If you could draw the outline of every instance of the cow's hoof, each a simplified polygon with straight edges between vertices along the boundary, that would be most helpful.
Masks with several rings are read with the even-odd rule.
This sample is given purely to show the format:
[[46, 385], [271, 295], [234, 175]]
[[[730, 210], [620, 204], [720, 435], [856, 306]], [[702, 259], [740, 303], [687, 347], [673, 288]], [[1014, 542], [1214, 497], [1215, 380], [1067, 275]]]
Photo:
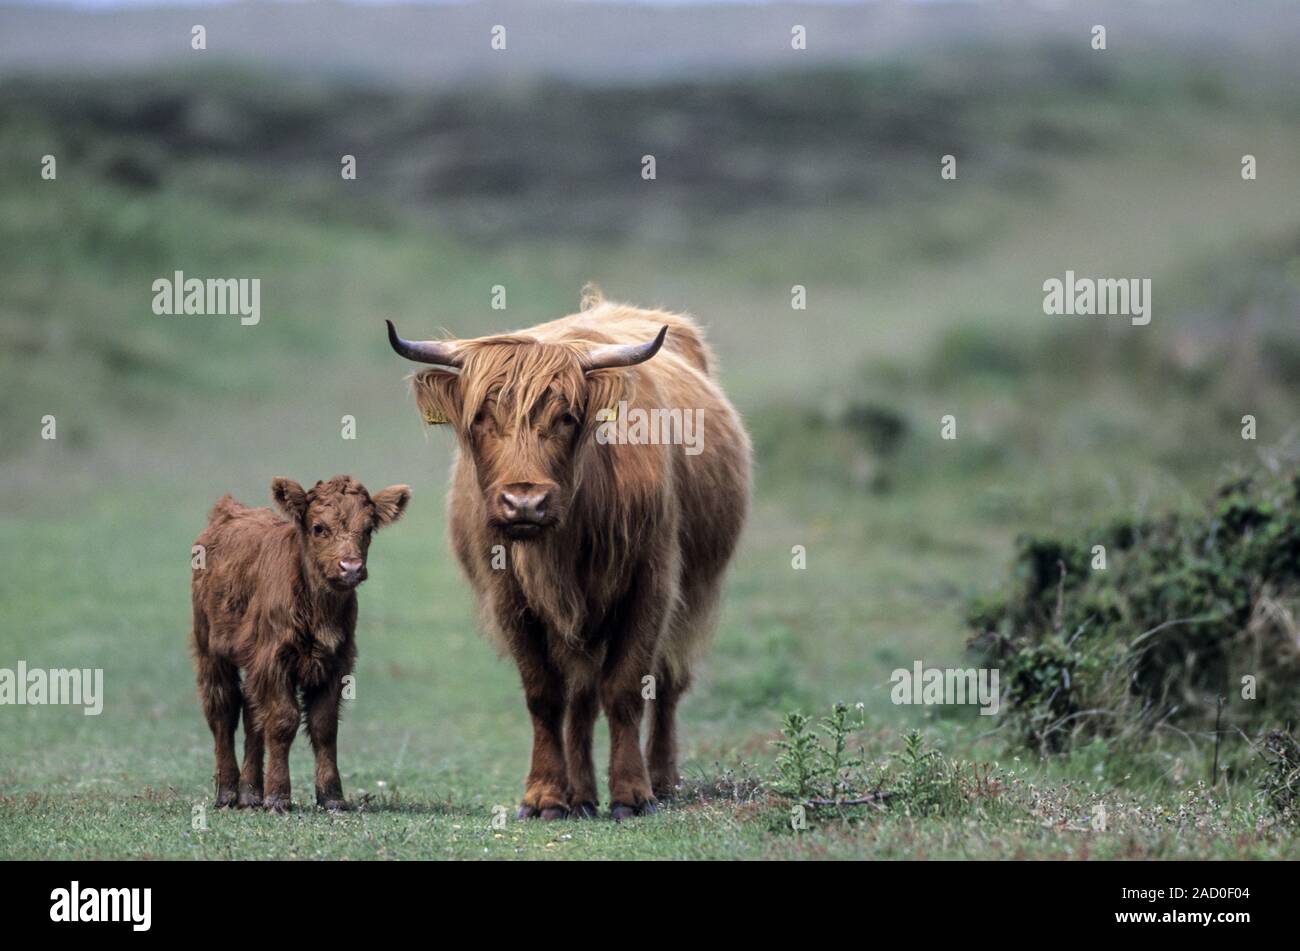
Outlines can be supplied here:
[[277, 814], [285, 814], [291, 811], [292, 805], [289, 799], [276, 795], [266, 797], [263, 804], [266, 811]]
[[567, 818], [570, 813], [569, 809], [564, 806], [553, 806], [541, 810], [540, 817], [543, 821], [553, 821]]
[[216, 806], [218, 809], [225, 808], [232, 808], [236, 806], [238, 798], [234, 789], [230, 790], [223, 790], [219, 791], [216, 799]]
[[539, 815], [539, 810], [526, 804], [521, 804], [517, 813], [516, 818], [520, 820], [525, 820], [535, 818]]
[[596, 818], [598, 815], [597, 803], [590, 801], [583, 801], [576, 804], [573, 808], [571, 812], [572, 817], [578, 819]]
[[252, 790], [244, 790], [239, 793], [238, 804], [238, 808], [257, 808], [261, 806], [263, 802], [262, 797], [260, 793]]
[[341, 791], [337, 793], [324, 792], [317, 788], [316, 793], [316, 804], [319, 808], [324, 809], [332, 813], [338, 813], [350, 810], [350, 806], [344, 799]]
[[652, 784], [652, 790], [656, 801], [672, 801], [677, 795], [679, 788], [677, 784], [670, 785], [664, 784]]
[[615, 802], [611, 806], [611, 817], [617, 822], [638, 816], [654, 815], [658, 810], [654, 801], [649, 800], [638, 807]]

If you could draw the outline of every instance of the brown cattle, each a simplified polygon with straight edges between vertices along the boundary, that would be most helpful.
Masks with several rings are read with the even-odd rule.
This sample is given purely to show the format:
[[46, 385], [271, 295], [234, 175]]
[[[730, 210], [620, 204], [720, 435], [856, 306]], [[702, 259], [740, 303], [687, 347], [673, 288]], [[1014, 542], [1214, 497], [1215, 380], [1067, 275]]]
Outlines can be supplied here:
[[[401, 518], [411, 494], [407, 485], [393, 485], [374, 495], [348, 476], [338, 476], [305, 492], [297, 482], [279, 477], [272, 482], [272, 497], [283, 517], [267, 508], [247, 508], [227, 494], [209, 513], [209, 524], [196, 540], [204, 557], [192, 573], [192, 645], [202, 706], [215, 741], [217, 806], [264, 807], [280, 813], [291, 807], [288, 753], [304, 711], [316, 759], [315, 780], [317, 805], [333, 810], [346, 808], [335, 756], [338, 720], [344, 677], [351, 673], [355, 658], [356, 588], [366, 577], [366, 558], [372, 532]], [[236, 766], [234, 739], [242, 708], [246, 748], [242, 770]], [[263, 787], [263, 751], [269, 758]]]
[[[459, 442], [449, 495], [451, 543], [477, 595], [485, 626], [518, 666], [533, 730], [533, 753], [519, 816], [550, 818], [594, 815], [598, 806], [591, 737], [599, 705], [609, 721], [611, 813], [617, 819], [648, 812], [678, 784], [675, 708], [691, 680], [693, 661], [713, 626], [721, 582], [746, 516], [750, 491], [750, 443], [737, 414], [718, 386], [713, 356], [690, 317], [608, 303], [593, 296], [582, 312], [506, 336], [450, 341], [405, 341], [389, 323], [390, 344], [402, 357], [434, 365], [413, 375], [414, 395], [427, 422], [451, 422]], [[693, 448], [620, 433], [610, 415], [623, 411], [631, 418], [654, 409], [700, 420], [702, 440]], [[649, 697], [651, 714], [644, 756], [638, 734]]]

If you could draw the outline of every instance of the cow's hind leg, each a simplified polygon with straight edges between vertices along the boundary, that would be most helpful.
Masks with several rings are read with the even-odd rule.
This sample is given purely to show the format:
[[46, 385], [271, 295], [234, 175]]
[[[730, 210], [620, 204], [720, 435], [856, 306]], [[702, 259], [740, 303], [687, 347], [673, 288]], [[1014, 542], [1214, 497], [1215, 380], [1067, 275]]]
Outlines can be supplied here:
[[570, 688], [566, 713], [565, 751], [567, 764], [571, 814], [577, 818], [588, 818], [597, 816], [598, 799], [592, 749], [594, 724], [598, 709], [595, 679], [585, 679]]
[[[655, 697], [648, 702], [647, 716], [649, 731], [646, 747], [646, 760], [653, 790], [656, 798], [670, 798], [680, 783], [676, 721], [679, 702], [691, 686], [693, 658], [715, 625], [720, 591], [721, 573], [729, 550], [725, 552], [696, 552], [682, 577], [680, 593], [659, 650], [655, 670]], [[700, 564], [705, 557], [717, 560]]]
[[199, 654], [196, 661], [198, 685], [206, 718], [214, 739], [216, 804], [218, 808], [234, 806], [237, 802], [239, 773], [235, 753], [235, 733], [238, 725], [242, 700], [238, 670], [234, 665], [221, 659]]
[[262, 731], [256, 725], [251, 706], [245, 698], [243, 717], [245, 736], [244, 759], [239, 778], [238, 804], [240, 808], [253, 808], [261, 806], [263, 801], [263, 793], [264, 739]]
[[612, 817], [616, 820], [654, 813], [656, 805], [641, 745], [640, 730], [646, 703], [643, 694], [643, 678], [654, 671], [657, 644], [665, 619], [665, 607], [671, 600], [670, 594], [655, 584], [656, 573], [647, 569], [641, 575], [634, 593], [622, 607], [609, 638], [609, 645], [601, 672], [600, 696], [610, 732], [609, 780]]
[[661, 663], [656, 673], [654, 698], [648, 703], [649, 732], [646, 747], [646, 759], [653, 793], [658, 800], [671, 799], [680, 780], [677, 759], [676, 712], [679, 700], [690, 686], [690, 674], [683, 672], [673, 673], [666, 664]]

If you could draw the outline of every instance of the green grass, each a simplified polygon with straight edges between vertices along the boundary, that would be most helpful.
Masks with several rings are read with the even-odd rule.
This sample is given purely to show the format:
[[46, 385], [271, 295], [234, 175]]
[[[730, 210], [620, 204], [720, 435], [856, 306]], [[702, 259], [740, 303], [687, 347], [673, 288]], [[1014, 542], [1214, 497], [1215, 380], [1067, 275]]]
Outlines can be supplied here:
[[[1294, 340], [1300, 132], [1280, 100], [1200, 97], [1181, 72], [1137, 72], [1098, 95], [1086, 75], [1053, 87], [884, 72], [768, 88], [756, 96], [813, 117], [876, 92], [896, 140], [870, 162], [870, 176], [900, 189], [817, 185], [807, 202], [768, 201], [760, 188], [732, 206], [692, 212], [690, 186], [659, 208], [605, 180], [568, 215], [622, 218], [623, 229], [556, 228], [560, 238], [510, 233], [509, 200], [485, 185], [475, 204], [438, 179], [431, 199], [395, 148], [382, 186], [333, 203], [332, 98], [276, 101], [270, 87], [205, 92], [219, 106], [267, 100], [260, 114], [306, 112], [288, 158], [254, 135], [169, 155], [158, 187], [129, 186], [106, 175], [103, 154], [177, 147], [168, 137], [84, 127], [85, 116], [32, 107], [0, 137], [5, 162], [66, 145], [57, 183], [8, 179], [0, 185], [0, 240], [23, 253], [0, 257], [0, 455], [7, 489], [0, 497], [0, 666], [103, 667], [108, 700], [99, 718], [63, 707], [0, 707], [0, 857], [45, 858], [739, 858], [1294, 857], [1295, 837], [1270, 825], [1247, 776], [1207, 793], [1209, 744], [1165, 738], [1138, 756], [1091, 747], [1039, 761], [969, 711], [899, 709], [889, 702], [889, 671], [912, 663], [966, 666], [965, 600], [1002, 582], [1018, 532], [1085, 526], [1109, 515], [1191, 507], [1224, 470], [1292, 454], [1298, 381], [1277, 340]], [[413, 336], [446, 327], [465, 336], [515, 328], [571, 310], [589, 278], [618, 298], [690, 309], [708, 325], [731, 392], [757, 439], [755, 510], [732, 572], [715, 645], [683, 710], [685, 797], [643, 821], [492, 824], [495, 807], [514, 812], [527, 766], [530, 731], [514, 669], [477, 633], [472, 601], [444, 541], [448, 434], [423, 432], [381, 329], [384, 316]], [[197, 703], [187, 654], [189, 547], [211, 502], [224, 491], [260, 505], [274, 475], [312, 480], [338, 473], [415, 487], [409, 516], [377, 538], [360, 601], [358, 691], [341, 724], [340, 770], [355, 812], [336, 818], [312, 807], [310, 745], [300, 737], [291, 760], [298, 809], [288, 817], [211, 810], [211, 742]], [[958, 816], [920, 818], [895, 808], [819, 818], [796, 835], [781, 803], [765, 795], [784, 712], [821, 714], [837, 700], [864, 704], [869, 755], [884, 758], [917, 726], [953, 758], [1000, 763], [1005, 786]], [[1156, 318], [1146, 330], [1053, 325], [1041, 312], [1041, 282], [1070, 268], [1156, 278]], [[150, 280], [173, 270], [263, 278], [263, 324], [251, 329], [220, 318], [158, 318], [148, 312]], [[698, 103], [652, 88], [596, 103], [609, 114], [683, 120], [692, 137], [745, 99], [743, 88], [702, 86]], [[524, 201], [530, 224], [549, 207], [545, 173], [575, 115], [538, 127], [540, 182]], [[844, 418], [859, 404], [897, 415], [903, 435], [887, 454]], [[750, 143], [776, 153], [765, 182], [789, 188], [800, 152], [766, 129]], [[935, 154], [948, 129], [969, 152], [957, 183], [938, 183]], [[369, 104], [406, 131], [396, 139], [420, 146], [419, 101]], [[1236, 173], [1244, 139], [1267, 158], [1268, 174], [1247, 186]], [[851, 164], [857, 125], [815, 150]], [[1259, 415], [1260, 442], [1238, 438], [1242, 412]], [[809, 311], [789, 310], [792, 283], [809, 286]], [[330, 174], [294, 170], [318, 146]], [[939, 416], [958, 415], [959, 440], [939, 440]], [[43, 414], [58, 417], [59, 440], [38, 439]], [[506, 284], [510, 309], [491, 311], [489, 290]], [[358, 418], [357, 440], [339, 438], [343, 413]], [[791, 546], [807, 547], [808, 570], [791, 570]], [[207, 832], [192, 830], [192, 808], [206, 803]], [[1107, 805], [1106, 831], [1088, 825], [1098, 802]], [[1045, 129], [1089, 147], [1061, 149]]]

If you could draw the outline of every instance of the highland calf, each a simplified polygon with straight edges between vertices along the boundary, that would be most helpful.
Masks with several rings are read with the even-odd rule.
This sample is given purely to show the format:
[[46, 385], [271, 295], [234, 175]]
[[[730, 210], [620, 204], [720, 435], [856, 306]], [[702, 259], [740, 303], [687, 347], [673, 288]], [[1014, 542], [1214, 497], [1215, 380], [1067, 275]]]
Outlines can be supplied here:
[[[192, 573], [193, 630], [192, 639], [200, 699], [216, 745], [216, 806], [264, 807], [280, 813], [291, 808], [288, 752], [304, 713], [316, 760], [315, 781], [317, 805], [333, 810], [346, 808], [335, 753], [343, 679], [351, 673], [355, 659], [356, 587], [366, 578], [366, 555], [372, 532], [401, 518], [411, 496], [406, 485], [390, 486], [372, 497], [359, 482], [340, 475], [307, 491], [291, 479], [277, 478], [272, 483], [272, 498], [284, 517], [266, 508], [247, 508], [228, 495], [219, 500], [209, 514], [209, 525], [195, 540], [201, 554]], [[245, 729], [245, 752], [242, 770], [236, 764], [234, 738], [242, 709]], [[264, 750], [268, 759], [264, 782]]]
[[[697, 325], [687, 316], [608, 303], [592, 294], [582, 312], [511, 335], [467, 340], [406, 341], [389, 325], [390, 344], [399, 355], [430, 366], [414, 375], [415, 400], [428, 423], [451, 423], [459, 446], [448, 497], [452, 546], [473, 587], [489, 631], [518, 666], [533, 733], [533, 752], [519, 816], [549, 819], [595, 815], [598, 802], [591, 747], [594, 719], [603, 708], [610, 730], [609, 788], [614, 819], [646, 814], [678, 784], [676, 705], [690, 684], [694, 662], [713, 625], [722, 580], [746, 516], [750, 491], [750, 444], [739, 417], [718, 385], [714, 360]], [[700, 422], [691, 445], [624, 435], [610, 424], [616, 415], [678, 412]], [[639, 743], [643, 716], [650, 726], [645, 751]]]

